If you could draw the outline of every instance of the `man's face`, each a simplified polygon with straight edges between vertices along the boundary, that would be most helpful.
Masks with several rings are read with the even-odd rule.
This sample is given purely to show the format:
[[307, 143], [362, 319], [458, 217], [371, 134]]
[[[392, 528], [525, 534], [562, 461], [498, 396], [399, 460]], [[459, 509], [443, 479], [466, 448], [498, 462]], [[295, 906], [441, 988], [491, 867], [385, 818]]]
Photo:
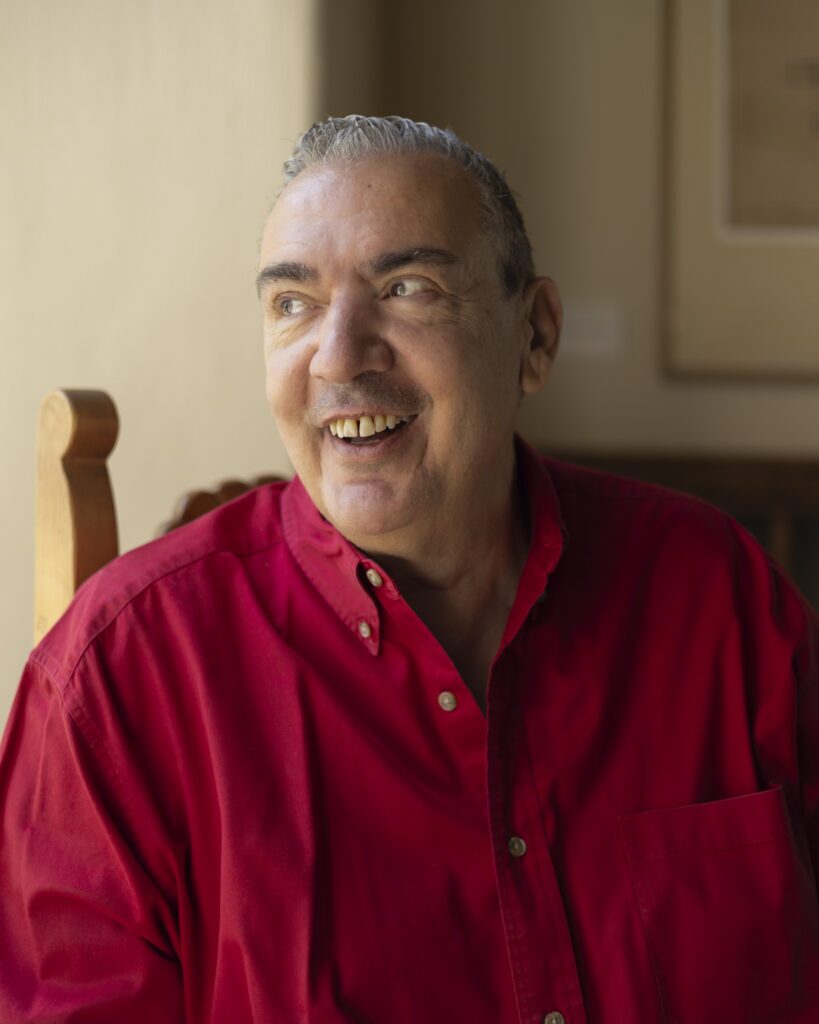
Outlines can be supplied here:
[[520, 385], [521, 352], [527, 342], [521, 299], [504, 296], [496, 258], [483, 229], [477, 190], [461, 167], [434, 154], [383, 157], [358, 163], [313, 166], [285, 187], [264, 229], [260, 259], [268, 401], [293, 465], [318, 509], [351, 541], [374, 551], [407, 550], [407, 541], [451, 529], [471, 503], [488, 499], [499, 469], [509, 464]]

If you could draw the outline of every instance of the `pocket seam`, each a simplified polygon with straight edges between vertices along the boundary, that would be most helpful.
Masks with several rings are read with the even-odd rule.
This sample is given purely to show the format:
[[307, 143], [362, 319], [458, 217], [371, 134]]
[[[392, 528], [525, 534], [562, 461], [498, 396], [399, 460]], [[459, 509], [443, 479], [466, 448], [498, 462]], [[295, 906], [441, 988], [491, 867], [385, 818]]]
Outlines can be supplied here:
[[630, 863], [654, 863], [684, 860], [713, 852], [728, 851], [783, 840], [787, 843], [790, 839], [791, 825], [782, 785], [776, 782], [761, 790], [736, 796], [689, 804], [647, 809], [617, 816], [617, 821]]
[[645, 852], [634, 856], [626, 842], [626, 851], [630, 863], [653, 862], [684, 860], [691, 856], [699, 856], [761, 845], [767, 843], [782, 841], [784, 837], [780, 834], [776, 833], [749, 840], [740, 841], [730, 844], [713, 845], [694, 847], [674, 853], [667, 853], [651, 851]]

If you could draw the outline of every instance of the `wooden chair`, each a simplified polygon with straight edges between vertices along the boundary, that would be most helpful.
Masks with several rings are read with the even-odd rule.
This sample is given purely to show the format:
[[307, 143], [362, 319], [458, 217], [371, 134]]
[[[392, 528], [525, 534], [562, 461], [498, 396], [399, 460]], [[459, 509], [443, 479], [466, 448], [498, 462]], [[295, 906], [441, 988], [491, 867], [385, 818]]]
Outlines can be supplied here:
[[[118, 436], [118, 419], [114, 402], [102, 391], [64, 390], [48, 394], [41, 407], [38, 436], [35, 577], [35, 643], [62, 613], [81, 582], [119, 553], [114, 501], [106, 463]], [[819, 604], [819, 461], [799, 459], [765, 459], [720, 456], [594, 455], [583, 452], [554, 452], [560, 458], [693, 493], [721, 507], [744, 522], [792, 576], [814, 604]], [[275, 477], [263, 476], [248, 482], [228, 480], [210, 491], [194, 491], [183, 496], [173, 514], [158, 532], [166, 532]]]
[[[119, 426], [115, 402], [105, 392], [92, 390], [61, 390], [50, 393], [41, 405], [38, 429], [35, 519], [35, 599], [34, 632], [36, 644], [66, 608], [80, 584], [119, 553], [116, 510], [106, 462], [117, 440]], [[226, 480], [211, 490], [188, 491], [179, 500], [170, 518], [156, 532], [165, 534], [254, 487], [279, 478], [272, 476], [261, 476], [250, 481]]]

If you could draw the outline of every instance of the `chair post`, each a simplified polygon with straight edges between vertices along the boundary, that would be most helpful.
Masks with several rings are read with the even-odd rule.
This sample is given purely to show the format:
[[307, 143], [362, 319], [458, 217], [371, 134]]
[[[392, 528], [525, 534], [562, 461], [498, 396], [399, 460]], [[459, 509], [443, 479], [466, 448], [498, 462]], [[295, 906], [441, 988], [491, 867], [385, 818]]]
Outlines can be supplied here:
[[107, 392], [91, 390], [58, 390], [47, 395], [40, 408], [37, 443], [37, 467], [35, 521], [35, 611], [34, 638], [36, 644], [63, 612], [81, 583], [119, 553], [115, 507], [106, 461], [116, 442], [118, 431], [118, 417], [115, 405]]

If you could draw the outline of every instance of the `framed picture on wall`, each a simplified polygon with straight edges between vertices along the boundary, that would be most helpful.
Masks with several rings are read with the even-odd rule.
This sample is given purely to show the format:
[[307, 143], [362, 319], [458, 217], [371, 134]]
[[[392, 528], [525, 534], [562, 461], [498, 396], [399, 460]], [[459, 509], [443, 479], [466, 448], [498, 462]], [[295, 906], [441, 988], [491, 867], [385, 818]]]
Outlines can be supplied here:
[[661, 307], [664, 364], [672, 375], [722, 378], [819, 379], [819, 2], [815, 0], [665, 0], [666, 70], [663, 261]]

